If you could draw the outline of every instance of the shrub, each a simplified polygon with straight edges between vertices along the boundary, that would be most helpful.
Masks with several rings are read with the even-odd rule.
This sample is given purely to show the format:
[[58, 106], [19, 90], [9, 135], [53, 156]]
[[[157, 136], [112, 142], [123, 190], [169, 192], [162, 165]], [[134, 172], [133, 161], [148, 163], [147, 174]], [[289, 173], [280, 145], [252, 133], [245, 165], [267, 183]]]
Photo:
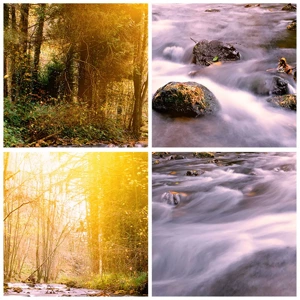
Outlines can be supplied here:
[[29, 145], [34, 143], [35, 141], [42, 140], [54, 134], [56, 138], [65, 139], [72, 143], [77, 144], [92, 142], [106, 141], [115, 142], [123, 142], [131, 137], [126, 131], [116, 120], [105, 119], [101, 113], [95, 114], [84, 104], [61, 102], [54, 105], [30, 102], [30, 98], [26, 99], [19, 99], [14, 103], [6, 99], [4, 105], [4, 125], [5, 129], [4, 136], [4, 146], [9, 147], [20, 144]]

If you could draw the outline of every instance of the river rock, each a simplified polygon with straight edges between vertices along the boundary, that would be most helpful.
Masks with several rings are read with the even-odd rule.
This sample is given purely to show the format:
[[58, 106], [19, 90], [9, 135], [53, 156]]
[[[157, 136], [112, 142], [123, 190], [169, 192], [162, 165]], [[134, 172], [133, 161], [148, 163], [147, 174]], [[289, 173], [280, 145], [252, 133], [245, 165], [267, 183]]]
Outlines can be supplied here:
[[219, 111], [220, 107], [219, 103], [213, 93], [208, 89], [204, 86], [198, 83], [194, 82], [169, 82], [169, 83], [158, 89], [154, 95], [152, 101], [152, 105], [153, 109], [159, 112], [167, 113], [172, 116], [182, 116], [195, 117], [209, 114], [213, 114]]
[[176, 160], [185, 159], [185, 156], [176, 154], [177, 155], [172, 155], [168, 158], [171, 160]]
[[233, 264], [227, 268], [226, 273], [221, 274], [210, 287], [210, 292], [209, 296], [259, 296], [263, 297], [280, 296], [296, 296], [297, 285], [296, 274], [296, 249], [290, 248], [289, 247], [276, 249], [274, 247], [254, 253]]
[[297, 72], [296, 67], [293, 74], [293, 78], [296, 83], [297, 80]]
[[186, 176], [198, 176], [199, 175], [198, 171], [194, 170], [189, 170], [186, 172]]
[[215, 157], [214, 153], [208, 152], [194, 152], [193, 155], [194, 157], [199, 158], [213, 158]]
[[220, 10], [218, 9], [206, 9], [205, 12], [220, 12]]
[[164, 158], [166, 154], [167, 155], [170, 155], [170, 152], [152, 152], [153, 157], [160, 158]]
[[294, 5], [290, 3], [286, 5], [282, 8], [282, 10], [291, 11], [296, 11], [296, 5]]
[[166, 204], [177, 206], [180, 202], [180, 197], [178, 193], [172, 192], [165, 192], [162, 196], [161, 198], [163, 202], [168, 203]]
[[245, 8], [256, 7], [260, 7], [260, 4], [248, 4], [244, 6]]
[[242, 89], [247, 90], [255, 94], [263, 96], [276, 95], [284, 95], [288, 93], [288, 81], [284, 79], [279, 76], [269, 76], [268, 74], [258, 73], [248, 75], [244, 77], [239, 78], [238, 87]]
[[20, 293], [23, 291], [22, 288], [18, 287], [14, 287], [13, 290], [13, 292]]
[[288, 95], [275, 96], [268, 99], [267, 100], [267, 101], [276, 106], [282, 107], [288, 109], [296, 111], [297, 104], [296, 95], [294, 94], [286, 94]]
[[229, 44], [226, 44], [220, 41], [216, 40], [209, 41], [205, 40], [197, 42], [193, 49], [193, 63], [200, 65], [208, 66], [215, 62], [220, 61], [235, 61], [240, 59], [240, 55], [236, 48]]
[[288, 24], [287, 29], [290, 30], [296, 30], [296, 20], [293, 20], [292, 22]]
[[282, 78], [278, 76], [274, 76], [276, 77], [273, 77], [272, 84], [273, 85], [271, 90], [269, 91], [274, 95], [284, 95], [288, 93], [288, 82]]

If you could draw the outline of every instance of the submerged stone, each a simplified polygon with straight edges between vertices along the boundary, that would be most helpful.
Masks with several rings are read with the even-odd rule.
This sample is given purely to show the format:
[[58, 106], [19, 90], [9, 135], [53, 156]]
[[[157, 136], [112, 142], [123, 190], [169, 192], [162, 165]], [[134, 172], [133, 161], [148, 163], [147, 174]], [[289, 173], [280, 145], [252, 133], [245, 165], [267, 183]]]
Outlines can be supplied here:
[[288, 93], [288, 81], [284, 79], [279, 76], [269, 76], [268, 74], [260, 73], [255, 74], [251, 74], [238, 79], [238, 84], [237, 84], [240, 89], [247, 90], [255, 94], [264, 96], [273, 95], [284, 95]]
[[218, 9], [206, 9], [205, 12], [220, 12], [220, 10]]
[[174, 192], [165, 192], [162, 196], [162, 198], [161, 198], [163, 202], [168, 203], [166, 204], [177, 206], [180, 202], [180, 197], [178, 193]]

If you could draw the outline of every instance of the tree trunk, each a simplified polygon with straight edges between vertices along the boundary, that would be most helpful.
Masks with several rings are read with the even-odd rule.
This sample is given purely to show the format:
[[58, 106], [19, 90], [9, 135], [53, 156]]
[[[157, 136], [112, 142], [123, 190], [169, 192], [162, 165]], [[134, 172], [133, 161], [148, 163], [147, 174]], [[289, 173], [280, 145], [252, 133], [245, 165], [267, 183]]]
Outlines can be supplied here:
[[147, 48], [147, 30], [148, 24], [146, 15], [144, 15], [142, 19], [143, 24], [140, 28], [138, 44], [136, 48], [136, 52], [134, 64], [134, 71], [133, 75], [134, 87], [134, 108], [132, 118], [132, 122], [131, 127], [132, 131], [136, 138], [139, 138], [140, 134], [140, 130], [142, 121], [142, 115], [143, 101], [147, 95], [148, 83], [148, 77], [146, 74], [146, 79], [143, 84], [143, 77], [145, 77], [145, 70], [147, 73], [147, 68], [146, 57], [145, 52]]
[[74, 72], [73, 68], [74, 68], [73, 64], [74, 54], [74, 46], [71, 44], [67, 52], [65, 64], [64, 81], [64, 96], [66, 101], [68, 102], [72, 102], [73, 98], [74, 88]]
[[88, 103], [88, 107], [92, 108], [92, 100], [93, 88], [91, 78], [91, 73], [89, 69], [89, 48], [88, 44], [84, 41], [81, 41], [80, 48], [80, 53], [79, 72], [78, 93], [78, 99], [79, 99]]
[[98, 156], [96, 153], [90, 153], [88, 156], [88, 161], [89, 183], [92, 185], [89, 185], [89, 192], [87, 200], [88, 204], [87, 225], [88, 229], [89, 248], [91, 265], [91, 270], [93, 274], [100, 274], [100, 250], [99, 233], [100, 235], [99, 220], [100, 213], [99, 206], [99, 189], [98, 185], [93, 183], [100, 181], [97, 179], [99, 171], [98, 166], [99, 165]]
[[[8, 58], [7, 45], [4, 45], [4, 60], [3, 65], [4, 83], [4, 89], [3, 94], [4, 92], [4, 97], [8, 97], [8, 76], [7, 78], [8, 73], [8, 69], [7, 62]], [[4, 31], [7, 30], [7, 29], [9, 25], [9, 4], [4, 3]]]
[[18, 66], [18, 96], [24, 95], [26, 96], [30, 93], [31, 89], [28, 78], [24, 78], [26, 77], [29, 70], [30, 62], [28, 50], [28, 26], [29, 10], [30, 4], [21, 4], [20, 9], [20, 22], [19, 26], [20, 30], [19, 41], [20, 46], [19, 51], [19, 56], [20, 54], [19, 60], [20, 62]]
[[40, 4], [40, 6], [38, 10], [38, 16], [39, 14], [38, 20], [36, 33], [34, 45], [34, 56], [33, 61], [32, 82], [32, 93], [34, 98], [36, 98], [35, 95], [38, 94], [38, 88], [39, 90], [38, 83], [38, 76], [41, 48], [43, 40], [43, 32], [45, 16], [46, 4]]
[[21, 13], [20, 18], [20, 40], [21, 52], [22, 56], [25, 56], [27, 52], [28, 40], [28, 23], [29, 9], [29, 5], [31, 4], [21, 4], [21, 8], [20, 9]]
[[[18, 53], [18, 46], [14, 43], [12, 47], [12, 52], [10, 58], [11, 63], [10, 66], [10, 73], [12, 77], [11, 80], [11, 90], [10, 92], [11, 96], [11, 100], [14, 102], [16, 100], [17, 96], [17, 74], [16, 61], [16, 57]], [[11, 7], [11, 24], [12, 32], [15, 33], [16, 33], [17, 28], [16, 19], [16, 13], [15, 4], [12, 4]]]

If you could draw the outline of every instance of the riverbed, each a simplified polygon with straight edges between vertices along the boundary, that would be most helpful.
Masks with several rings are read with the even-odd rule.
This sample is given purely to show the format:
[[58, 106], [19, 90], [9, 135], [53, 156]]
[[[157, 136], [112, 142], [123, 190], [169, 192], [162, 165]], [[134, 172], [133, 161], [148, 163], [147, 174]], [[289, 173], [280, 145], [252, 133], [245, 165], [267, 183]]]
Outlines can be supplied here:
[[[288, 93], [296, 94], [296, 83], [291, 75], [275, 72], [279, 58], [284, 57], [291, 66], [296, 66], [296, 31], [287, 30], [287, 25], [296, 18], [296, 11], [282, 11], [284, 4], [263, 4], [246, 8], [244, 4], [178, 4], [153, 4], [152, 41], [152, 95], [161, 87], [171, 81], [180, 82], [195, 81], [207, 87], [217, 98], [221, 106], [221, 111], [215, 116], [207, 116], [195, 118], [189, 118], [181, 117], [173, 118], [152, 110], [153, 146], [158, 147], [290, 147], [296, 146], [296, 112], [272, 106], [267, 100], [271, 96], [272, 92], [269, 86], [274, 77], [278, 76], [288, 83]], [[216, 64], [208, 67], [198, 66], [192, 63], [192, 53], [195, 41], [205, 40], [217, 40], [233, 45], [240, 54], [241, 60]]]
[[[190, 153], [182, 153], [176, 157], [169, 154], [153, 157], [152, 198], [153, 238], [152, 261], [153, 275], [152, 279], [154, 296], [296, 296], [296, 153], [249, 153], [216, 153], [214, 158], [196, 158]], [[180, 198], [175, 204], [167, 201], [166, 193]]]
[[13, 283], [6, 283], [6, 291], [3, 296], [12, 296], [35, 297], [84, 297], [107, 296], [112, 296], [114, 293], [108, 293], [104, 291], [91, 289], [81, 288], [69, 287], [63, 284], [57, 284], [53, 283], [49, 284], [31, 284], [19, 282]]

